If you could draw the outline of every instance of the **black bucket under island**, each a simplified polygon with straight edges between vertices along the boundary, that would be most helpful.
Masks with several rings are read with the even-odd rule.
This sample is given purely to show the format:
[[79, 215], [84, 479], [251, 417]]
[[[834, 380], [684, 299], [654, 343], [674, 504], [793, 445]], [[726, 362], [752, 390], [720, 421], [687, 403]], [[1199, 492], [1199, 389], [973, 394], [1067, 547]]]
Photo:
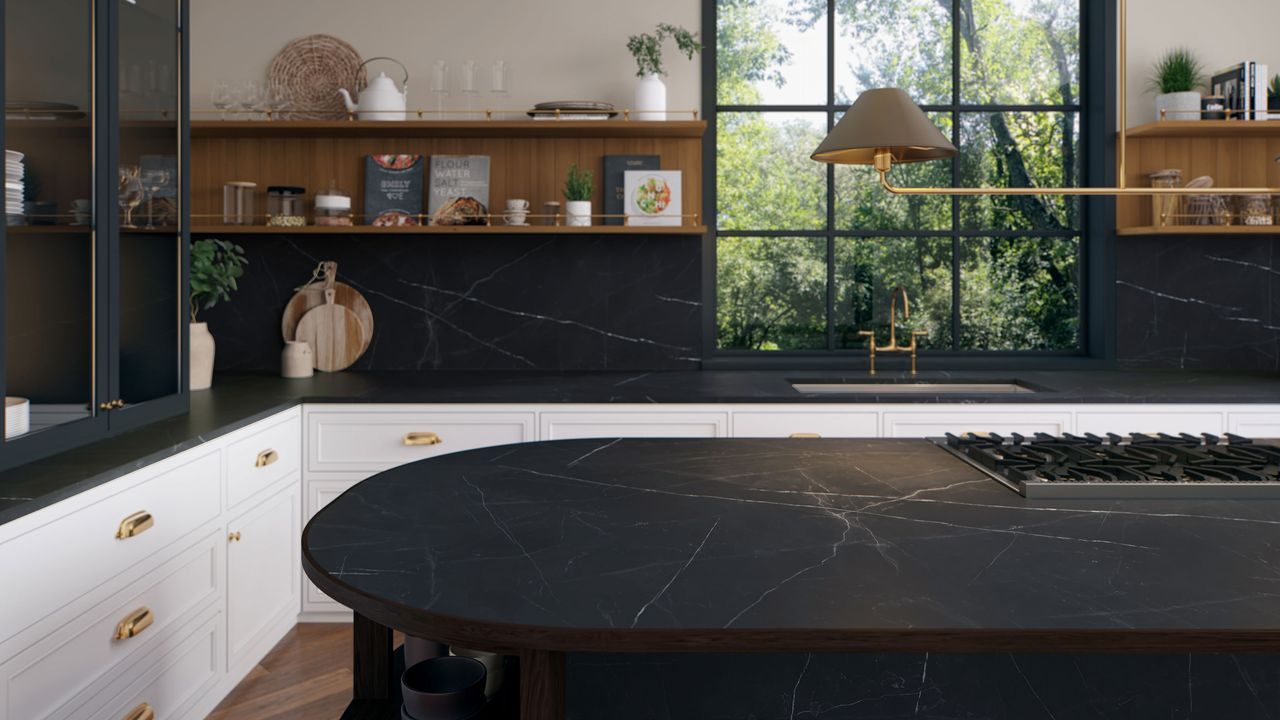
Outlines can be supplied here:
[[926, 440], [696, 440], [624, 439], [532, 443], [455, 453], [395, 468], [363, 481], [319, 511], [303, 532], [303, 566], [317, 587], [355, 611], [356, 672], [349, 718], [400, 718], [400, 685], [390, 628], [442, 643], [510, 655], [508, 678], [519, 702], [488, 708], [483, 716], [528, 720], [774, 718], [1257, 718], [1280, 717], [1280, 500], [1027, 500]]

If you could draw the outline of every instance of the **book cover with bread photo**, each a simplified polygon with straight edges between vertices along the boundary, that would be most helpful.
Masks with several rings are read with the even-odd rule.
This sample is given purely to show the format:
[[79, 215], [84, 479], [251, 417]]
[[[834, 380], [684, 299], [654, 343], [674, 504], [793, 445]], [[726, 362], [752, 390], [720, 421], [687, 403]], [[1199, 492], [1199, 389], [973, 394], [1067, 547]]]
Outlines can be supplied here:
[[430, 159], [429, 186], [427, 196], [427, 209], [432, 224], [445, 225], [488, 225], [490, 174], [490, 157], [483, 155], [433, 155]]

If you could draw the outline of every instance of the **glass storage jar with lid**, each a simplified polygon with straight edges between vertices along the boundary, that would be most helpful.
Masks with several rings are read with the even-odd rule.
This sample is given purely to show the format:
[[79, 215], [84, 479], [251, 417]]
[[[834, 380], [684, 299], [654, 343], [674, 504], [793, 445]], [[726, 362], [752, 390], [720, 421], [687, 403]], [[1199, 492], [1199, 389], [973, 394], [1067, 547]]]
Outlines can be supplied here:
[[1248, 226], [1269, 226], [1274, 224], [1271, 206], [1271, 196], [1263, 194], [1240, 195], [1237, 202], [1238, 214], [1240, 224]]
[[257, 184], [249, 181], [230, 181], [224, 184], [223, 201], [223, 225], [252, 225], [255, 221], [254, 200]]
[[350, 194], [336, 187], [336, 180], [331, 180], [329, 188], [315, 196], [314, 215], [314, 224], [318, 226], [353, 226], [352, 205]]
[[305, 202], [305, 188], [294, 186], [269, 186], [267, 190], [267, 225], [272, 226], [294, 227], [306, 225]]

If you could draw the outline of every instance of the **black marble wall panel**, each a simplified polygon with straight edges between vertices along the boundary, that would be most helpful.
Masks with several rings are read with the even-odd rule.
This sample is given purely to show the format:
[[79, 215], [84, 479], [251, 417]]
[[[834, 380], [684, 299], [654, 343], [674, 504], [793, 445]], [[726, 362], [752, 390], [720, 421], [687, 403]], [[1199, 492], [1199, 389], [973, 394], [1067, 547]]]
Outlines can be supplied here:
[[217, 340], [216, 368], [220, 370], [278, 371], [282, 341], [280, 321], [285, 304], [320, 260], [337, 260], [339, 279], [357, 288], [371, 304], [376, 328], [373, 343], [354, 368], [380, 370], [451, 369], [644, 370], [697, 368], [701, 349], [700, 239], [686, 236], [379, 236], [263, 236], [237, 238], [251, 260], [238, 292], [227, 302], [202, 315]]
[[835, 720], [904, 718], [1014, 720], [1036, 719], [1153, 720], [1164, 718], [1209, 720], [1280, 717], [1280, 655], [1182, 654], [1178, 655], [956, 654], [798, 654], [788, 655], [569, 655], [567, 670], [567, 716], [572, 720]]
[[1259, 236], [1223, 237], [1124, 237], [1117, 240], [1116, 263], [1116, 308], [1117, 356], [1122, 366], [1135, 367], [1232, 370], [1280, 370], [1280, 234]]

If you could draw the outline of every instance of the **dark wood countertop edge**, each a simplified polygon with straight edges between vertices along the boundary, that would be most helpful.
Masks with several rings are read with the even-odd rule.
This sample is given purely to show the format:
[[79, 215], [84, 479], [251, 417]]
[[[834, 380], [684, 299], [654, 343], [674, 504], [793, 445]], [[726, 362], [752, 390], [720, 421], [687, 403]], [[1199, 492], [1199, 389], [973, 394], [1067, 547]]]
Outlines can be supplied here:
[[1093, 653], [1117, 654], [1206, 653], [1280, 653], [1280, 629], [1215, 629], [925, 628], [792, 629], [788, 628], [692, 629], [567, 628], [486, 621], [435, 613], [371, 595], [338, 580], [316, 565], [307, 544], [309, 526], [302, 535], [302, 565], [305, 573], [318, 588], [339, 603], [376, 622], [408, 634], [450, 644], [514, 655], [525, 649], [561, 652], [736, 652], [804, 652]]

